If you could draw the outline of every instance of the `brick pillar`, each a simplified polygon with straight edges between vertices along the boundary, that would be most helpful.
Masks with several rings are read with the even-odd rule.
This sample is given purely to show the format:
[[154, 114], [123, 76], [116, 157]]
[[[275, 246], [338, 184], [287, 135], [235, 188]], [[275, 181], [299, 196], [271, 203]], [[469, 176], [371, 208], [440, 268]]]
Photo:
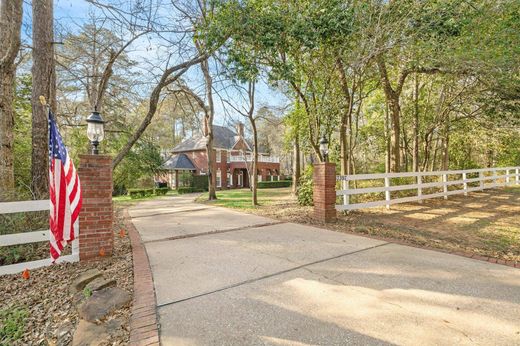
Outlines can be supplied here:
[[313, 182], [313, 192], [314, 212], [315, 216], [319, 221], [326, 222], [333, 221], [336, 217], [336, 211], [335, 207], [336, 201], [336, 192], [335, 188], [336, 178], [336, 165], [333, 163], [319, 163], [314, 165]]
[[80, 227], [79, 242], [80, 260], [95, 259], [101, 257], [100, 250], [106, 256], [111, 256], [113, 251], [113, 233], [112, 224], [113, 220], [112, 199], [112, 157], [103, 155], [80, 155], [80, 160], [78, 170], [82, 189], [83, 199], [82, 208], [79, 217]]

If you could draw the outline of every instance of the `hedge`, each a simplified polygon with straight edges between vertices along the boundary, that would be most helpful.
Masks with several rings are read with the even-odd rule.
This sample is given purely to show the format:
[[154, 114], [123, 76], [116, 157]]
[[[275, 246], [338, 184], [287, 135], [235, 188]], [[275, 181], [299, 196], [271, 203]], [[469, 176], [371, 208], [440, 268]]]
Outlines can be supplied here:
[[180, 194], [191, 193], [200, 192], [204, 192], [204, 190], [202, 189], [197, 189], [193, 187], [179, 187], [177, 190], [178, 193]]
[[143, 197], [151, 196], [154, 194], [158, 196], [160, 195], [164, 195], [168, 192], [169, 188], [160, 188], [152, 189], [154, 188], [150, 188], [146, 189], [129, 189], [127, 193], [132, 199], [145, 198]]
[[208, 191], [208, 176], [206, 175], [194, 175], [191, 183], [191, 187], [195, 189], [199, 189], [204, 191]]
[[281, 180], [279, 181], [264, 181], [258, 182], [258, 188], [276, 188], [289, 187], [292, 185], [292, 181], [286, 180]]
[[166, 195], [169, 190], [169, 188], [167, 187], [163, 187], [159, 188], [155, 188], [154, 191], [155, 195], [159, 196], [162, 195]]

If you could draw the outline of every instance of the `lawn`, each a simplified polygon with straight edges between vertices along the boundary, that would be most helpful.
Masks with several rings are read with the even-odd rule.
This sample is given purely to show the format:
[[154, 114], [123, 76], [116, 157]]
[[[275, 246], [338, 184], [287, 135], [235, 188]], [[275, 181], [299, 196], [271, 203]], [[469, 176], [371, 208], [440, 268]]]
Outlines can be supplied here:
[[[197, 200], [198, 202], [231, 208], [244, 210], [255, 209], [252, 205], [252, 192], [248, 189], [232, 189], [228, 190], [217, 191], [217, 201], [208, 201], [208, 194], [206, 193], [202, 194]], [[294, 197], [291, 196], [291, 188], [272, 188], [270, 189], [258, 189], [258, 202], [260, 206], [256, 208], [294, 202]]]

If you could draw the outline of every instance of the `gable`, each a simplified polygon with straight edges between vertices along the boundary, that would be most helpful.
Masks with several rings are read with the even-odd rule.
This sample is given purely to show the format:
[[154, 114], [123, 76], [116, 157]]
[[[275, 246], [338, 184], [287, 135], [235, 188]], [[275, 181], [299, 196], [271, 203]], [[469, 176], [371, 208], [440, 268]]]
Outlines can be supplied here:
[[251, 151], [252, 149], [243, 138], [239, 138], [234, 144], [231, 149], [234, 150], [247, 151]]

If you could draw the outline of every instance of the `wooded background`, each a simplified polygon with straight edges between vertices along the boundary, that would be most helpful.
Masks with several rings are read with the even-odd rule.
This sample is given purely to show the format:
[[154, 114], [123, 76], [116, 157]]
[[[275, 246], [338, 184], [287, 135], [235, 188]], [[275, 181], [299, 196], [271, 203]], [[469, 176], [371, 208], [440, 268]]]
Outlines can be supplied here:
[[[85, 120], [92, 110], [100, 111], [106, 122], [106, 139], [101, 143], [102, 152], [114, 156], [114, 187], [116, 191], [153, 183], [153, 174], [158, 170], [168, 149], [197, 132], [208, 136], [208, 151], [212, 153], [212, 122], [232, 126], [235, 121], [245, 121], [250, 136], [282, 158], [282, 169], [298, 183], [301, 171], [322, 160], [318, 142], [323, 133], [330, 142], [330, 160], [338, 163], [338, 174], [410, 171], [422, 171], [520, 165], [520, 2], [513, 0], [484, 1], [354, 0], [283, 1], [263, 0], [223, 1], [87, 0], [87, 11], [56, 18], [53, 0], [34, 1], [24, 5], [22, 0], [1, 1], [0, 14], [0, 199], [47, 198], [47, 125], [45, 109], [38, 103], [38, 95], [44, 95], [54, 111], [72, 157], [89, 151]], [[277, 96], [275, 102], [257, 101], [268, 86]]]

